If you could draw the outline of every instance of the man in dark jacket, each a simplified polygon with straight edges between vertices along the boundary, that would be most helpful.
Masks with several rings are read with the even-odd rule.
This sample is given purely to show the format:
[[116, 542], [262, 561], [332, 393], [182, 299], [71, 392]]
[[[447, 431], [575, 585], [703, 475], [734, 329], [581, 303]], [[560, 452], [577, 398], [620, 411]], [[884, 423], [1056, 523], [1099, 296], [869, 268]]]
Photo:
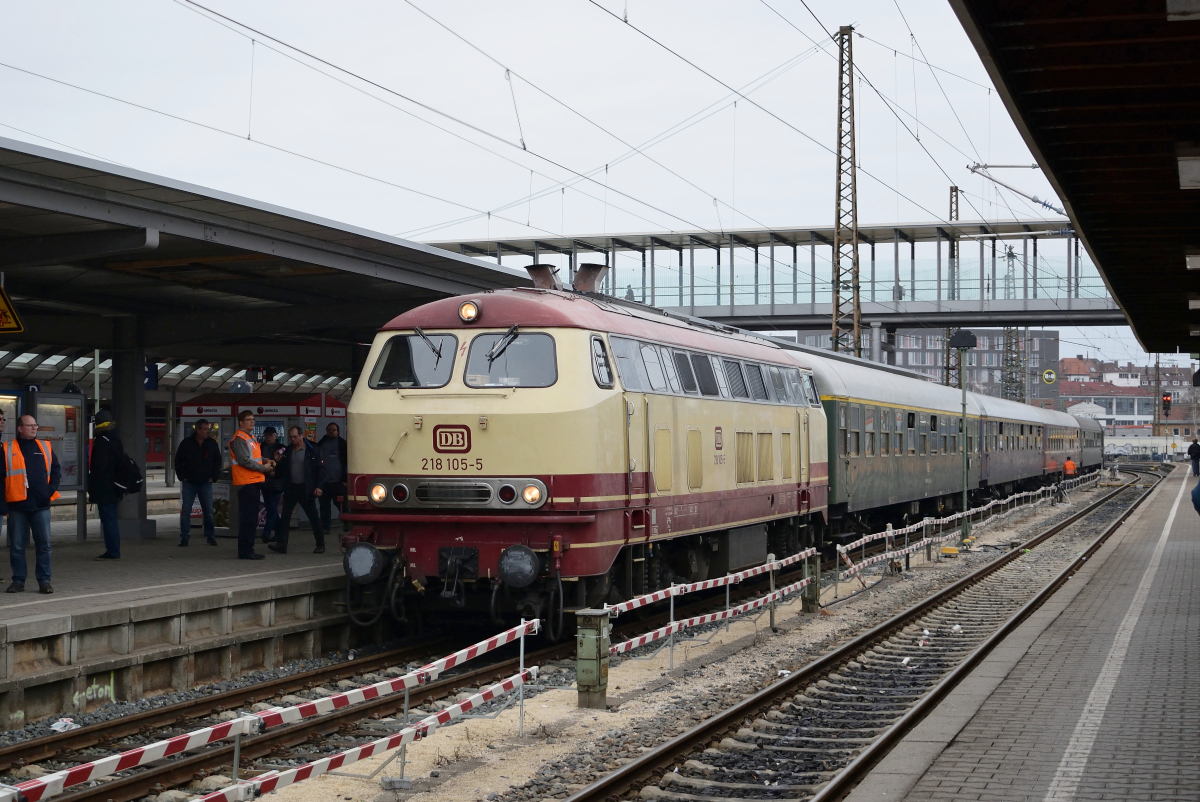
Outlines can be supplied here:
[[347, 476], [347, 441], [340, 436], [340, 430], [336, 422], [327, 425], [326, 435], [316, 444], [325, 468], [326, 477], [319, 500], [322, 527], [325, 532], [330, 532], [332, 514], [331, 507], [335, 500], [339, 500], [339, 512], [345, 513], [346, 482]]
[[207, 544], [216, 547], [213, 511], [213, 483], [220, 478], [222, 467], [222, 458], [218, 444], [210, 436], [210, 423], [201, 418], [194, 424], [194, 436], [184, 439], [177, 450], [174, 460], [174, 467], [181, 484], [180, 546], [185, 547], [189, 545], [192, 505], [198, 497], [202, 509], [204, 532]]
[[1200, 476], [1200, 443], [1194, 436], [1192, 443], [1188, 449], [1187, 454], [1192, 463], [1192, 476]]
[[49, 442], [36, 440], [38, 425], [33, 415], [23, 415], [18, 419], [17, 439], [4, 443], [0, 472], [4, 483], [8, 522], [8, 537], [12, 582], [6, 592], [22, 592], [27, 578], [26, 544], [31, 534], [35, 545], [36, 557], [35, 574], [41, 593], [53, 593], [51, 582], [50, 502], [58, 497], [57, 490], [61, 480], [61, 466]]
[[94, 435], [91, 449], [88, 480], [88, 492], [91, 502], [96, 504], [106, 551], [96, 559], [103, 560], [115, 560], [120, 558], [120, 541], [117, 510], [118, 504], [124, 494], [117, 485], [116, 476], [117, 462], [124, 452], [111, 411], [101, 409], [97, 412], [94, 421]]
[[[264, 543], [271, 543], [279, 518], [280, 502], [284, 488], [284, 482], [277, 472], [268, 472], [263, 491], [265, 515], [262, 537]], [[263, 458], [279, 461], [288, 446], [279, 440], [277, 430], [270, 426], [264, 429], [260, 445]]]
[[274, 541], [267, 547], [278, 553], [286, 553], [289, 539], [290, 519], [297, 504], [302, 507], [313, 530], [316, 543], [315, 554], [324, 553], [324, 533], [314, 505], [314, 498], [320, 498], [323, 494], [322, 486], [325, 480], [325, 471], [317, 448], [303, 437], [303, 430], [298, 426], [293, 426], [289, 431], [290, 444], [275, 467], [275, 473], [284, 483], [283, 506]]

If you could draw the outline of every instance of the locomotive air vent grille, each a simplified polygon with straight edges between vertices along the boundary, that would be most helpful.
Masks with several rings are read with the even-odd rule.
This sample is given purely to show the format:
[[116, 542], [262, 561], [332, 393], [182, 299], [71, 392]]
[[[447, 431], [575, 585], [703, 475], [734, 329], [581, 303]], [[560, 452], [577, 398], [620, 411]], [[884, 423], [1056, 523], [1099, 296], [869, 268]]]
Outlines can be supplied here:
[[420, 482], [415, 488], [415, 497], [420, 503], [435, 504], [486, 504], [490, 502], [492, 497], [492, 489], [488, 484], [482, 483], [443, 481]]

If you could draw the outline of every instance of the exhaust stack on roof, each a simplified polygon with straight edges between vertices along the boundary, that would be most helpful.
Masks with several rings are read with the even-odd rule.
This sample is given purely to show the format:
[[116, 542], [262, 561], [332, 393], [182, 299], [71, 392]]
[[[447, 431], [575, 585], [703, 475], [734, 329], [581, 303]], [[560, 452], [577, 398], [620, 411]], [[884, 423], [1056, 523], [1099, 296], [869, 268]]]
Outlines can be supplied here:
[[535, 288], [546, 290], [562, 290], [563, 286], [558, 276], [558, 269], [552, 265], [546, 264], [531, 264], [526, 267], [527, 271], [534, 283]]
[[573, 284], [575, 290], [581, 292], [595, 292], [597, 287], [609, 266], [602, 264], [581, 264], [576, 271]]

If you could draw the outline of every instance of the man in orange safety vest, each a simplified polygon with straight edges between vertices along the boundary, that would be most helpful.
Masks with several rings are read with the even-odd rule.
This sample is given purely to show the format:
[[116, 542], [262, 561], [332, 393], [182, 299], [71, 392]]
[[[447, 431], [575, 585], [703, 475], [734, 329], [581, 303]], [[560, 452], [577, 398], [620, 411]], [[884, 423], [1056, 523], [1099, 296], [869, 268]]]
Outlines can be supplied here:
[[57, 491], [61, 478], [61, 466], [48, 441], [36, 439], [38, 424], [32, 415], [22, 415], [18, 420], [17, 439], [3, 443], [3, 460], [1, 466], [3, 473], [5, 510], [9, 516], [8, 536], [12, 582], [6, 591], [10, 593], [23, 592], [27, 576], [26, 545], [32, 533], [36, 553], [35, 576], [41, 593], [53, 593], [51, 581], [50, 503], [60, 497]]
[[252, 435], [256, 417], [248, 410], [244, 410], [237, 416], [238, 428], [229, 444], [232, 466], [232, 482], [236, 489], [238, 504], [238, 559], [263, 560], [265, 556], [254, 551], [254, 543], [258, 517], [259, 505], [267, 473], [271, 471], [275, 464], [273, 460], [263, 459], [259, 441]]
[[1077, 469], [1076, 463], [1068, 456], [1064, 463], [1064, 475], [1068, 478], [1072, 478], [1076, 475]]

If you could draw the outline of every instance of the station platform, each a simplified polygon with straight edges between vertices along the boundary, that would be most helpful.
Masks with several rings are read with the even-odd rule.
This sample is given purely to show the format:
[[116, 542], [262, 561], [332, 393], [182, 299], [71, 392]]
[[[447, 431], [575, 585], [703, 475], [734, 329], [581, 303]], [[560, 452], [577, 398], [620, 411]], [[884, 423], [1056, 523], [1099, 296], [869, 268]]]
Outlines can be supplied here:
[[[88, 521], [88, 541], [77, 541], [74, 521], [52, 522], [52, 595], [39, 594], [33, 576], [33, 547], [27, 546], [30, 576], [25, 593], [0, 593], [0, 730], [23, 726], [23, 722], [97, 707], [109, 699], [130, 699], [189, 688], [347, 647], [350, 634], [343, 606], [344, 580], [337, 526], [324, 554], [314, 555], [310, 529], [292, 529], [289, 554], [277, 555], [259, 543], [256, 549], [267, 557], [259, 561], [236, 560], [236, 540], [220, 537], [216, 547], [206, 545], [202, 532], [194, 528], [189, 547], [178, 547], [178, 514], [156, 516], [159, 538], [123, 540], [120, 561], [96, 561], [103, 548], [98, 521]], [[8, 584], [7, 548], [0, 551], [5, 588]]]
[[1176, 469], [1071, 579], [1007, 638], [876, 766], [848, 798], [857, 802], [888, 800], [1200, 800], [1200, 522], [1189, 495], [1197, 480], [1183, 467]]

